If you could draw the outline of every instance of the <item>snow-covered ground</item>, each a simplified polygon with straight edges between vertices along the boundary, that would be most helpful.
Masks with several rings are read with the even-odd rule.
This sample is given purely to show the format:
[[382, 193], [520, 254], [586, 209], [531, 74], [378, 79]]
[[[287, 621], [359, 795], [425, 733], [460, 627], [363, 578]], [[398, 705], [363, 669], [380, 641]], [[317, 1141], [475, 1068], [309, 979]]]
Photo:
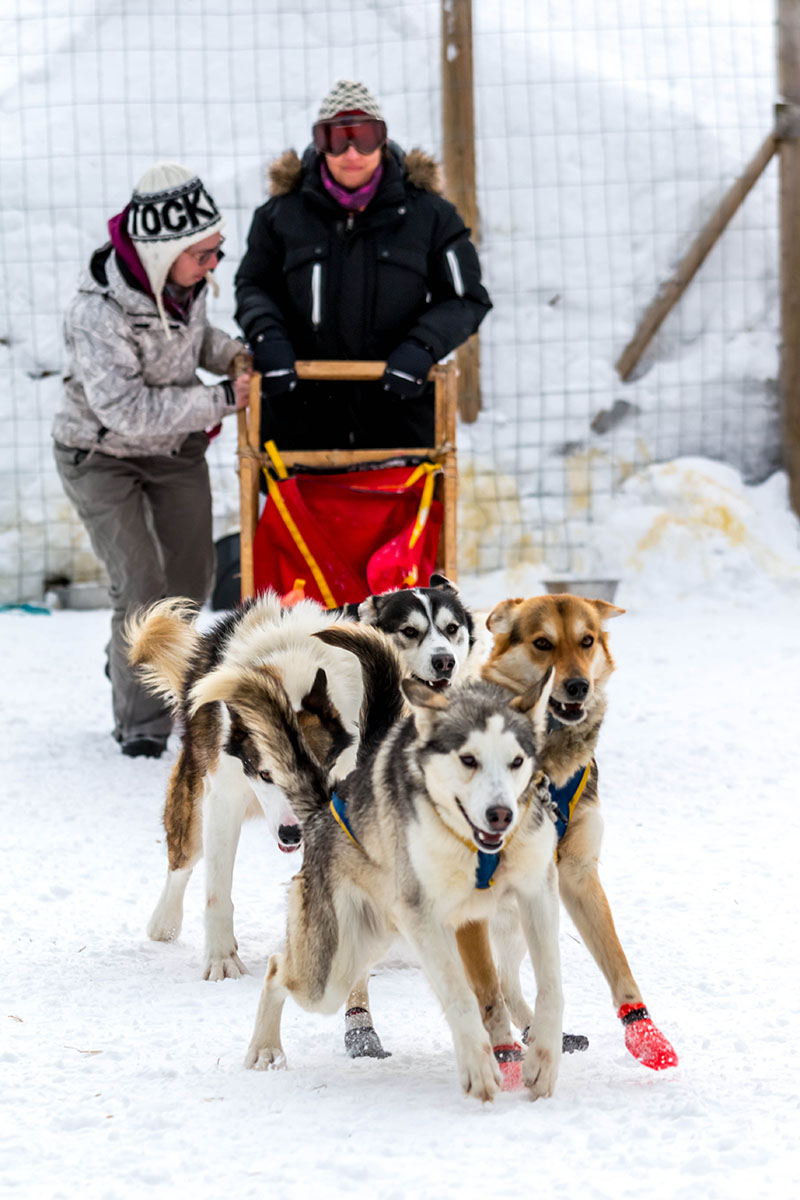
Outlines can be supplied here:
[[[654, 1018], [678, 1049], [680, 1066], [652, 1074], [627, 1055], [604, 981], [564, 915], [561, 934], [566, 1001], [565, 1029], [589, 1035], [589, 1052], [564, 1058], [555, 1098], [530, 1104], [523, 1094], [504, 1094], [486, 1108], [459, 1094], [449, 1031], [420, 971], [401, 946], [372, 979], [373, 1010], [392, 1058], [352, 1062], [343, 1053], [341, 1018], [309, 1016], [288, 1002], [284, 1021], [288, 1071], [263, 1074], [242, 1069], [266, 959], [282, 938], [286, 884], [298, 863], [281, 855], [258, 822], [244, 828], [236, 867], [235, 896], [240, 954], [253, 973], [238, 982], [202, 983], [202, 866], [189, 886], [183, 935], [175, 945], [150, 944], [143, 930], [166, 871], [161, 809], [175, 744], [164, 761], [125, 760], [111, 739], [108, 686], [101, 671], [107, 612], [2, 613], [5, 724], [0, 754], [0, 877], [3, 882], [0, 1128], [0, 1194], [16, 1197], [315, 1197], [552, 1197], [789, 1200], [800, 1190], [796, 1049], [800, 994], [796, 949], [797, 725], [800, 708], [800, 541], [781, 477], [751, 490], [697, 460], [672, 466], [698, 497], [693, 511], [670, 495], [670, 475], [638, 479], [608, 528], [636, 538], [616, 599], [628, 612], [609, 626], [617, 667], [598, 757], [606, 828], [601, 871], [621, 939]], [[463, 586], [475, 606], [536, 587], [520, 574]], [[739, 527], [720, 515], [724, 488]]]

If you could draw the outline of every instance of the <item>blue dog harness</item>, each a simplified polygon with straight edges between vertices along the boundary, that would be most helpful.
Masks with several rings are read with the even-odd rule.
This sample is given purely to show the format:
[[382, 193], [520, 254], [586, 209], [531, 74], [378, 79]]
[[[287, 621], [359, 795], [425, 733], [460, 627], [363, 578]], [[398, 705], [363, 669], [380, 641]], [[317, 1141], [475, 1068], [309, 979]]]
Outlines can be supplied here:
[[[475, 881], [475, 889], [480, 890], [487, 890], [493, 883], [493, 878], [501, 858], [502, 851], [492, 853], [479, 849], [471, 842], [450, 830], [466, 848], [477, 854]], [[336, 822], [354, 844], [363, 850], [351, 827], [347, 813], [347, 802], [334, 791], [331, 796], [329, 807]]]
[[[561, 787], [549, 783], [549, 791], [558, 840], [563, 838], [578, 802], [587, 784], [591, 769], [591, 763], [580, 769]], [[477, 855], [475, 878], [475, 890], [485, 890], [493, 885], [495, 873], [502, 857], [502, 851], [492, 853], [479, 849], [471, 842], [450, 830], [459, 841]], [[353, 832], [348, 818], [346, 801], [333, 790], [330, 801], [330, 810], [337, 823], [351, 841], [363, 851], [363, 848]]]
[[333, 817], [354, 844], [363, 850], [352, 830], [347, 815], [347, 802], [340, 797], [334, 790], [331, 795], [330, 808]]
[[584, 768], [580, 768], [562, 787], [557, 787], [552, 782], [548, 785], [557, 835], [559, 841], [563, 838], [578, 802], [584, 790], [590, 774], [591, 768], [591, 763]]

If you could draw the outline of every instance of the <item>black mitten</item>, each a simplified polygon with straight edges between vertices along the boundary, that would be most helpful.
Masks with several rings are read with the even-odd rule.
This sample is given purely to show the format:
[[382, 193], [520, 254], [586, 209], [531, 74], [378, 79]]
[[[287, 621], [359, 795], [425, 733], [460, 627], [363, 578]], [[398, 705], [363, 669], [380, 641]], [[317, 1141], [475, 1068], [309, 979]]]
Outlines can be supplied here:
[[404, 398], [413, 398], [421, 395], [425, 387], [429, 371], [435, 360], [429, 348], [413, 338], [402, 343], [388, 356], [382, 380], [384, 389]]
[[253, 369], [261, 374], [261, 393], [267, 399], [292, 391], [297, 383], [294, 353], [290, 343], [280, 340], [264, 340], [264, 335], [257, 335], [252, 344]]

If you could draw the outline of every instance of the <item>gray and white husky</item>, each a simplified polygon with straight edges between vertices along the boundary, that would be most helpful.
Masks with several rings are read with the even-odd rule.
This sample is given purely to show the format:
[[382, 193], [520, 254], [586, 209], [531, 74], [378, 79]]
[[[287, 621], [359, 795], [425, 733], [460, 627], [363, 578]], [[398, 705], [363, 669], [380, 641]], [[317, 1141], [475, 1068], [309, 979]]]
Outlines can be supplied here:
[[[291, 884], [285, 950], [270, 957], [246, 1065], [263, 1069], [285, 1065], [279, 1022], [287, 994], [308, 1010], [334, 1012], [342, 1005], [356, 980], [384, 955], [397, 931], [412, 944], [451, 1027], [462, 1089], [483, 1100], [493, 1099], [502, 1078], [456, 944], [455, 931], [467, 923], [490, 920], [500, 905], [516, 906], [536, 973], [537, 997], [522, 1077], [532, 1098], [552, 1095], [560, 1064], [562, 1011], [554, 827], [547, 809], [549, 794], [537, 763], [536, 744], [544, 729], [550, 684], [549, 676], [520, 698], [482, 680], [443, 693], [404, 678], [400, 660], [379, 634], [359, 626], [340, 626], [315, 634], [322, 642], [357, 654], [365, 674], [361, 743], [356, 768], [332, 795], [318, 761], [305, 748], [294, 711], [283, 690], [269, 674], [260, 679], [257, 708], [274, 775], [303, 825], [304, 862]], [[219, 700], [238, 710], [243, 703], [236, 680], [217, 671], [195, 686], [195, 704]], [[413, 708], [410, 716], [404, 713], [403, 696]]]

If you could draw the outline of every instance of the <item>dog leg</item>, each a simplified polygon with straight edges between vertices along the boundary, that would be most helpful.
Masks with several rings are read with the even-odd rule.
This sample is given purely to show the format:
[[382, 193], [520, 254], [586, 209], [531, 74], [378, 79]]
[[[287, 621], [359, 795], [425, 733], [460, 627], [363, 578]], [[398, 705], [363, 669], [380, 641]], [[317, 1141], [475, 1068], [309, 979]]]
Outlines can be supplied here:
[[[502, 987], [498, 979], [486, 922], [470, 922], [456, 930], [457, 943], [469, 983], [475, 993], [484, 1024], [493, 1046], [493, 1051], [502, 1075], [502, 1091], [515, 1091], [522, 1086], [521, 1067], [524, 1049], [513, 1037]], [[514, 924], [518, 931], [519, 923], [515, 913]]]
[[168, 869], [167, 878], [159, 900], [147, 926], [147, 934], [153, 941], [172, 941], [178, 937], [182, 926], [184, 893], [193, 869], [202, 854], [202, 843], [199, 815], [200, 787], [195, 763], [182, 747], [172, 771], [168, 787], [164, 813], [164, 818], [168, 855]]
[[626, 1047], [638, 1061], [656, 1071], [678, 1065], [678, 1056], [668, 1040], [652, 1022], [617, 936], [609, 904], [599, 879], [595, 862], [582, 861], [567, 854], [560, 854], [558, 867], [559, 885], [562, 900], [580, 935], [609, 984], [615, 1009], [624, 1026]]
[[529, 950], [536, 980], [537, 990], [534, 1012], [528, 1039], [528, 1048], [523, 1064], [523, 1079], [533, 1099], [552, 1095], [558, 1075], [562, 1050], [563, 999], [558, 938], [559, 914], [555, 863], [548, 866], [548, 880], [537, 892], [519, 895], [520, 919]]
[[626, 957], [617, 936], [609, 904], [599, 879], [596, 863], [579, 860], [562, 853], [559, 858], [558, 869], [559, 889], [563, 903], [581, 937], [609, 984], [615, 1009], [626, 1003], [640, 1005], [642, 1001], [640, 990], [633, 977]]
[[473, 921], [462, 926], [455, 932], [460, 955], [465, 969], [468, 981], [476, 996], [484, 1025], [493, 1045], [512, 1043], [512, 1036], [508, 1013], [496, 971], [486, 922]]
[[280, 1033], [281, 1016], [286, 997], [289, 993], [284, 983], [284, 955], [277, 953], [270, 956], [260, 997], [254, 1029], [244, 1062], [245, 1067], [261, 1070], [286, 1068], [286, 1061], [281, 1042]]
[[222, 791], [220, 781], [212, 780], [204, 803], [203, 814], [203, 837], [206, 859], [206, 909], [205, 913], [206, 953], [204, 968], [204, 980], [217, 981], [227, 978], [236, 979], [248, 972], [237, 953], [238, 946], [234, 934], [232, 892], [233, 867], [243, 819], [253, 793], [240, 786]]
[[501, 1074], [485, 1029], [474, 993], [470, 987], [453, 938], [444, 928], [413, 918], [407, 921], [398, 916], [400, 931], [417, 951], [426, 976], [441, 1004], [452, 1033], [461, 1086], [464, 1092], [485, 1102], [493, 1099], [502, 1084]]
[[491, 920], [491, 935], [497, 958], [497, 966], [502, 993], [513, 1023], [523, 1032], [529, 1027], [533, 1018], [533, 1013], [522, 991], [520, 984], [520, 969], [527, 947], [521, 931], [518, 914], [502, 909]]
[[183, 900], [186, 887], [191, 876], [194, 863], [186, 867], [175, 870], [169, 869], [162, 893], [147, 926], [147, 935], [151, 940], [168, 942], [177, 939], [181, 931], [183, 912]]
[[345, 1016], [345, 1027], [344, 1044], [350, 1058], [362, 1057], [383, 1058], [391, 1056], [390, 1052], [385, 1051], [374, 1027], [369, 1009], [368, 978], [365, 976], [356, 983], [348, 998]]

